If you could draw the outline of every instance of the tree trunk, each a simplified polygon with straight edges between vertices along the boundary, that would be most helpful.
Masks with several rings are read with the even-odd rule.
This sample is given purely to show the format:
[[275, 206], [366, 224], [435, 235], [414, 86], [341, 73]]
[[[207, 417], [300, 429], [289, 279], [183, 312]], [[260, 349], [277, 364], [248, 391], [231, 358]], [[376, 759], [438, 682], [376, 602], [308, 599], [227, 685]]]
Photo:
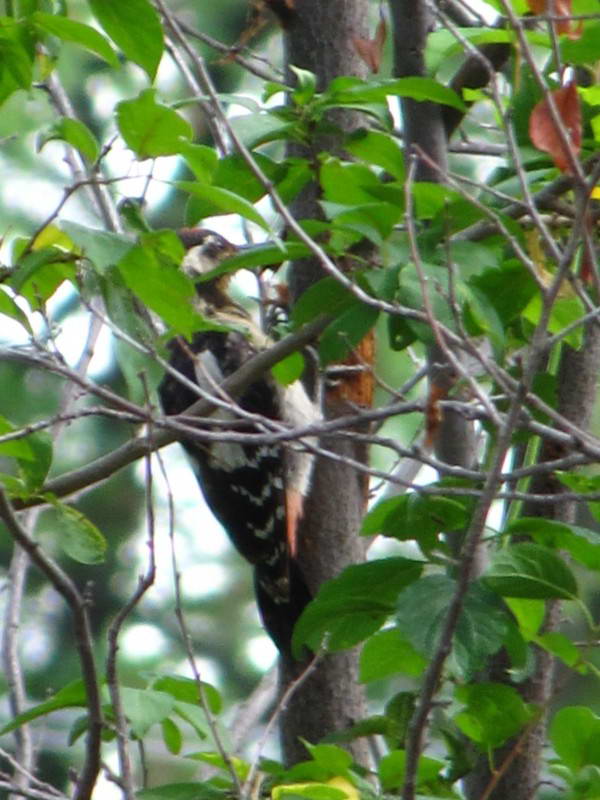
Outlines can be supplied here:
[[[316, 591], [322, 582], [338, 574], [345, 566], [364, 560], [365, 548], [357, 534], [364, 511], [364, 483], [354, 468], [325, 458], [319, 458], [299, 537], [299, 561], [312, 591]], [[353, 37], [367, 36], [368, 0], [305, 0], [296, 4], [295, 12], [286, 30], [286, 59], [289, 83], [296, 79], [289, 67], [293, 65], [316, 73], [318, 88], [323, 88], [335, 77], [341, 75], [365, 76], [366, 70], [352, 43]], [[284, 759], [291, 764], [308, 756], [299, 737], [315, 743], [328, 733], [345, 727], [365, 715], [365, 704], [362, 688], [357, 682], [358, 668], [356, 651], [326, 656], [293, 695], [283, 715], [281, 728]], [[294, 264], [290, 280], [292, 299], [296, 300], [304, 290], [324, 276], [318, 263], [309, 258]], [[292, 209], [296, 218], [317, 218], [320, 214], [317, 185], [313, 184], [300, 195]], [[315, 156], [324, 149], [340, 153], [341, 142], [316, 140], [306, 148], [295, 145], [290, 147], [290, 154]], [[351, 443], [323, 439], [320, 445], [339, 455], [360, 459], [365, 455]], [[335, 113], [334, 122], [345, 132], [361, 125], [361, 116], [353, 112]], [[281, 662], [281, 685], [286, 686], [303, 671], [306, 664]], [[351, 747], [354, 757], [364, 764], [368, 763], [368, 751], [363, 741]], [[337, 408], [325, 408], [325, 416], [334, 416], [341, 411]]]

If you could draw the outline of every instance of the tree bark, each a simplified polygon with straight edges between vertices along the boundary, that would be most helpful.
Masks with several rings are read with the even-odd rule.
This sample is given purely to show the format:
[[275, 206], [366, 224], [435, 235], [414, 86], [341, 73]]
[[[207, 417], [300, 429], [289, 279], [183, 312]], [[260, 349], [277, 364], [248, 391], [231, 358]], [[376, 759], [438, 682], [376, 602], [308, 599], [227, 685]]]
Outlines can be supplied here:
[[[299, 539], [299, 562], [312, 592], [316, 592], [322, 582], [337, 575], [347, 565], [365, 560], [364, 542], [357, 535], [364, 510], [364, 483], [354, 468], [325, 458], [319, 458], [315, 471], [312, 490], [302, 522]], [[289, 83], [295, 80], [291, 65], [314, 72], [317, 77], [318, 88], [323, 89], [336, 75], [366, 76], [366, 68], [356, 52], [352, 40], [367, 35], [368, 0], [304, 0], [298, 3], [286, 27], [286, 59]], [[304, 759], [308, 755], [299, 737], [314, 743], [330, 732], [344, 728], [365, 715], [366, 709], [362, 688], [358, 682], [357, 651], [327, 655], [293, 695], [282, 717], [281, 735], [284, 758], [288, 764]], [[290, 278], [291, 295], [293, 302], [312, 284], [325, 276], [316, 260], [306, 259], [294, 264]], [[318, 188], [316, 183], [306, 187], [291, 209], [297, 218], [319, 218]], [[290, 153], [314, 159], [323, 150], [342, 153], [342, 142], [333, 135], [326, 139], [317, 137], [306, 147], [290, 146]], [[353, 112], [339, 112], [331, 118], [343, 133], [362, 125], [361, 116]], [[323, 439], [320, 445], [342, 456], [365, 457], [351, 443]], [[280, 672], [282, 685], [286, 686], [300, 674], [306, 665], [282, 660]], [[363, 740], [350, 747], [356, 760], [368, 764], [368, 750]], [[331, 417], [341, 412], [340, 408], [325, 408], [325, 415]]]

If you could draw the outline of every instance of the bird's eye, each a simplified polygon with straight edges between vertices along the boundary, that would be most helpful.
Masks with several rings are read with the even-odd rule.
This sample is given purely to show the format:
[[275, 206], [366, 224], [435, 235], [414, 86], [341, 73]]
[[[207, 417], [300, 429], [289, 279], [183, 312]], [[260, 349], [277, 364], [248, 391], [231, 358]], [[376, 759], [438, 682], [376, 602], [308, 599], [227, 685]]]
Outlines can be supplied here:
[[223, 243], [216, 239], [216, 237], [209, 237], [205, 242], [202, 247], [203, 255], [210, 259], [216, 259], [222, 254], [225, 249]]

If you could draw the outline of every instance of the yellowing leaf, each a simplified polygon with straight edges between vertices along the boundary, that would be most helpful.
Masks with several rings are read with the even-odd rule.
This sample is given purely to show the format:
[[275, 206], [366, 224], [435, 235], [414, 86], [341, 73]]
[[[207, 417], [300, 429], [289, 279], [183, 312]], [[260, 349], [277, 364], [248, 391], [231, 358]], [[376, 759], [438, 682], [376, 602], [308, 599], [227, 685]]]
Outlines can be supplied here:
[[32, 245], [31, 249], [35, 251], [48, 247], [55, 246], [70, 251], [74, 252], [79, 250], [70, 237], [63, 231], [54, 225], [46, 225], [39, 233], [36, 237]]
[[345, 800], [344, 794], [339, 790], [324, 783], [312, 782], [300, 783], [282, 785], [274, 788], [272, 792], [272, 796], [273, 800], [284, 800], [291, 797], [297, 798], [302, 797], [308, 800]]
[[326, 782], [331, 786], [340, 789], [346, 793], [347, 800], [360, 800], [360, 795], [357, 789], [347, 778], [341, 776], [337, 776]]

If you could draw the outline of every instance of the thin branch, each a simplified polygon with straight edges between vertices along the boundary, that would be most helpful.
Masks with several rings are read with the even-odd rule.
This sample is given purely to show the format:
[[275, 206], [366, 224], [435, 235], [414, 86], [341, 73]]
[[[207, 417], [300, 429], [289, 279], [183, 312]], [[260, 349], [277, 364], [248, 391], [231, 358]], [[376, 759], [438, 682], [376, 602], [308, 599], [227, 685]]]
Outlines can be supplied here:
[[[115, 471], [132, 463], [142, 457], [150, 450], [156, 450], [174, 441], [177, 437], [169, 430], [156, 431], [152, 436], [144, 436], [130, 441], [115, 450], [72, 472], [50, 480], [40, 489], [40, 495], [47, 492], [63, 497], [88, 487], [112, 475]], [[227, 394], [235, 397], [239, 394], [279, 361], [314, 340], [329, 322], [328, 318], [319, 318], [281, 340], [268, 349], [257, 354], [223, 382], [222, 387]], [[209, 414], [214, 405], [202, 399], [192, 405], [186, 413], [197, 415]], [[15, 508], [30, 507], [45, 502], [40, 496], [22, 501], [15, 501]], [[116, 399], [129, 409], [140, 410], [136, 406], [115, 395]]]
[[496, 498], [501, 480], [502, 466], [512, 443], [512, 436], [520, 411], [520, 404], [525, 393], [525, 386], [522, 385], [521, 391], [515, 394], [505, 422], [499, 436], [492, 465], [490, 469], [463, 543], [460, 564], [455, 591], [449, 605], [433, 656], [426, 670], [416, 709], [411, 720], [407, 736], [405, 777], [402, 793], [403, 800], [414, 800], [418, 763], [422, 750], [429, 717], [439, 685], [443, 669], [452, 647], [452, 641], [472, 578], [472, 574], [491, 505]]
[[199, 703], [204, 713], [217, 750], [227, 768], [236, 791], [236, 797], [240, 797], [242, 785], [236, 769], [234, 761], [223, 740], [206, 694], [205, 688], [195, 658], [191, 639], [183, 611], [181, 588], [181, 575], [178, 567], [175, 540], [175, 513], [173, 497], [166, 469], [159, 453], [158, 456], [159, 467], [167, 488], [169, 529], [169, 538], [171, 553], [171, 563], [175, 594], [175, 613], [181, 634], [188, 663], [190, 667], [197, 687]]
[[526, 36], [522, 21], [514, 12], [509, 3], [504, 0], [500, 0], [512, 29], [516, 32], [522, 53], [547, 104], [554, 127], [559, 136], [561, 148], [567, 157], [569, 170], [574, 180], [574, 189], [579, 190], [587, 190], [585, 176], [573, 147], [569, 134], [556, 106], [552, 92], [548, 88], [547, 83], [539, 68]]
[[282, 72], [273, 68], [271, 64], [267, 65], [274, 70], [270, 72], [260, 66], [255, 62], [260, 61], [267, 61], [255, 53], [247, 52], [252, 60], [243, 56], [238, 48], [230, 46], [187, 24], [178, 17], [173, 17], [182, 32], [208, 46], [224, 55], [227, 60], [233, 60], [248, 72], [253, 74], [265, 81], [282, 83], [283, 79]]
[[[8, 702], [12, 714], [16, 717], [25, 710], [26, 698], [24, 674], [19, 654], [19, 636], [22, 605], [24, 597], [29, 561], [27, 554], [19, 545], [15, 544], [8, 573], [8, 586], [2, 642], [2, 659], [8, 691]], [[13, 765], [19, 764], [17, 777], [13, 779], [15, 785], [22, 789], [28, 788], [33, 767], [33, 748], [29, 726], [23, 725], [14, 731], [17, 757]]]
[[240, 752], [246, 745], [249, 735], [268, 709], [273, 706], [277, 695], [278, 681], [278, 671], [276, 665], [265, 673], [258, 684], [247, 698], [242, 701], [235, 709], [230, 723], [228, 726], [232, 747], [234, 753]]
[[146, 453], [145, 461], [146, 503], [148, 536], [147, 540], [148, 554], [148, 562], [145, 574], [140, 576], [136, 590], [115, 617], [109, 628], [107, 636], [108, 648], [106, 663], [107, 684], [109, 689], [114, 712], [122, 787], [126, 800], [133, 800], [135, 793], [129, 750], [129, 741], [127, 721], [123, 710], [120, 693], [117, 657], [118, 653], [118, 638], [125, 621], [139, 603], [144, 595], [153, 584], [155, 579], [156, 569], [154, 539], [155, 527], [153, 502], [151, 453]]
[[67, 574], [48, 556], [43, 552], [36, 541], [32, 539], [19, 522], [13, 508], [4, 491], [0, 487], [0, 516], [14, 540], [25, 550], [33, 562], [44, 574], [56, 590], [64, 599], [72, 614], [75, 640], [80, 662], [82, 677], [86, 692], [89, 720], [86, 741], [86, 756], [83, 769], [77, 781], [73, 800], [90, 800], [100, 768], [101, 733], [103, 722], [99, 685], [93, 651], [93, 640], [88, 616], [87, 603]]
[[291, 681], [282, 694], [259, 740], [256, 753], [240, 794], [241, 800], [250, 800], [258, 769], [259, 759], [270, 736], [281, 715], [294, 695], [316, 669], [326, 653], [326, 642], [325, 640], [317, 652], [297, 677]]
[[[12, 766], [16, 772], [22, 773], [26, 776], [30, 783], [36, 787], [41, 792], [45, 792], [47, 796], [54, 798], [66, 798], [66, 796], [52, 785], [40, 780], [36, 775], [26, 769], [21, 762], [10, 753], [2, 748], [0, 748], [0, 756]], [[0, 772], [0, 776], [4, 779], [6, 776]]]
[[[86, 178], [90, 181], [90, 193], [92, 201], [104, 223], [109, 230], [117, 231], [121, 230], [120, 220], [113, 201], [107, 191], [102, 188], [99, 181], [90, 179], [96, 178], [88, 168], [86, 163], [76, 149], [66, 146], [65, 151], [65, 158], [73, 175], [76, 180]], [[53, 70], [48, 78], [46, 88], [55, 107], [62, 116], [78, 119], [66, 92]]]

